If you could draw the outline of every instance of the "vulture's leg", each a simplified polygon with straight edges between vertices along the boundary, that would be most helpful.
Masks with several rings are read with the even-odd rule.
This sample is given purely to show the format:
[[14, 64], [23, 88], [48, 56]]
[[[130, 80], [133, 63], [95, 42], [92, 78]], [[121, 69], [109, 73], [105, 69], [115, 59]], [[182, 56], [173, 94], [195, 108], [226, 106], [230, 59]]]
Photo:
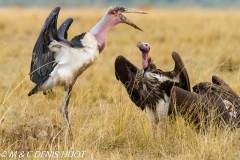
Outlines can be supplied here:
[[161, 130], [160, 135], [161, 133], [161, 137], [163, 137], [165, 133], [165, 132], [167, 129], [168, 123], [167, 119], [169, 107], [170, 97], [169, 99], [166, 95], [165, 97], [165, 101], [164, 99], [159, 100], [159, 101], [156, 107], [156, 111], [159, 121], [159, 125]]
[[60, 108], [60, 110], [62, 113], [65, 121], [70, 131], [71, 134], [71, 127], [69, 122], [68, 111], [68, 106], [70, 99], [71, 94], [72, 86], [67, 86], [69, 87], [65, 87], [64, 96], [62, 102], [62, 108]]
[[152, 108], [146, 107], [146, 112], [148, 117], [151, 122], [152, 128], [152, 138], [155, 138], [156, 128], [157, 130], [157, 124], [159, 120], [158, 119], [157, 115], [156, 114], [156, 110], [155, 112]]

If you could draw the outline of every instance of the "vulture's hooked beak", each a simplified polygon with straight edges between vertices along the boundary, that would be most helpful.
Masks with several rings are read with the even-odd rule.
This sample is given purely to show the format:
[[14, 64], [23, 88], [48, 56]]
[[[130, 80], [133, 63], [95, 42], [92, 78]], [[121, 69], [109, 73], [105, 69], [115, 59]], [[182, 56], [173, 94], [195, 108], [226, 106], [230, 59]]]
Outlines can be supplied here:
[[141, 50], [139, 51], [145, 52], [149, 52], [150, 50], [150, 45], [148, 43], [144, 42], [138, 42], [136, 46]]
[[143, 14], [147, 14], [147, 13], [136, 9], [121, 7], [116, 6], [116, 12], [118, 13], [119, 17], [122, 22], [127, 24], [135, 28], [136, 29], [141, 30], [139, 31], [143, 31], [143, 30], [139, 28], [139, 27], [129, 20], [123, 15], [120, 13], [136, 13]]
[[142, 44], [141, 42], [138, 42], [136, 46], [139, 48]]

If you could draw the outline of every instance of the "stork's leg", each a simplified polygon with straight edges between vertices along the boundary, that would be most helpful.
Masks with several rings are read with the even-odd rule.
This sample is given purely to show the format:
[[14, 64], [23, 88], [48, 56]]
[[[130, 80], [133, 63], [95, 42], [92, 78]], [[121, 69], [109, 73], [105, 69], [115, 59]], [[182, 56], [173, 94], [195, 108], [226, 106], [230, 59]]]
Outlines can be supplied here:
[[148, 117], [151, 122], [152, 128], [152, 138], [155, 138], [155, 135], [157, 127], [158, 121], [159, 121], [157, 115], [156, 114], [156, 110], [155, 112], [152, 108], [146, 107], [146, 112]]
[[68, 106], [70, 99], [71, 94], [72, 86], [67, 86], [69, 87], [65, 87], [64, 96], [62, 102], [62, 108], [61, 106], [60, 110], [62, 113], [65, 121], [71, 133], [71, 127], [69, 122], [68, 111]]

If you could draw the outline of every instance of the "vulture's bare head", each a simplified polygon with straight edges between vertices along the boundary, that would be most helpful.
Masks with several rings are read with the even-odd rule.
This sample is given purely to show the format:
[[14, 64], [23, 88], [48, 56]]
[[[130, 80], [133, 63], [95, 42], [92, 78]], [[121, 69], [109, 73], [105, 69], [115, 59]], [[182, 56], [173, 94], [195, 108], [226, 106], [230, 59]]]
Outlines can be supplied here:
[[148, 57], [150, 50], [150, 45], [148, 43], [144, 42], [139, 42], [138, 41], [137, 46], [140, 50], [142, 53], [142, 65], [144, 69], [148, 67], [149, 63], [148, 60], [149, 58]]
[[138, 41], [137, 46], [140, 50], [141, 52], [148, 53], [149, 52], [151, 47], [150, 46], [148, 43], [144, 42], [139, 42]]
[[122, 13], [133, 13], [146, 14], [148, 13], [135, 9], [122, 7], [116, 6], [112, 6], [110, 7], [109, 7], [107, 12], [108, 18], [108, 20], [113, 21], [114, 24], [116, 25], [120, 23], [125, 23], [141, 31], [144, 31], [141, 29], [132, 22], [125, 17]]

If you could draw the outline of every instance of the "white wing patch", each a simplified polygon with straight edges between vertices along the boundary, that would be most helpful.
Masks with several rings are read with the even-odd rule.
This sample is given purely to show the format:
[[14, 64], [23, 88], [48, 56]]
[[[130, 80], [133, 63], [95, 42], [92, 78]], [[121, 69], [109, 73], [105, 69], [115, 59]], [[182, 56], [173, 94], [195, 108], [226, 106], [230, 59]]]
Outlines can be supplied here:
[[229, 113], [229, 115], [235, 118], [237, 118], [237, 111], [234, 110], [234, 106], [233, 105], [230, 101], [226, 100], [221, 101], [224, 103], [226, 109], [231, 111], [227, 112]]
[[175, 77], [173, 79], [166, 76], [153, 73], [149, 72], [146, 72], [145, 75], [150, 78], [150, 77], [154, 77], [158, 79], [160, 81], [158, 82], [171, 81], [177, 83], [179, 83], [179, 78]]

